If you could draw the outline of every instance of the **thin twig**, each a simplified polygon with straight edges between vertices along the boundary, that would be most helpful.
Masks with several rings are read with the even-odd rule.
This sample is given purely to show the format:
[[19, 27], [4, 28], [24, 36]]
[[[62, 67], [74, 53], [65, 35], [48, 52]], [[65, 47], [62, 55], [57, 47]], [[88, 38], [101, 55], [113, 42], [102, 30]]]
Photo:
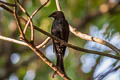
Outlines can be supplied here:
[[[19, 1], [20, 0], [16, 0], [18, 1], [16, 2], [21, 10], [27, 15], [30, 21], [31, 33], [31, 40], [34, 44], [34, 28], [32, 18], [30, 18], [30, 16], [26, 10], [24, 8]], [[24, 26], [27, 27], [29, 26]], [[23, 33], [25, 34], [24, 31]]]
[[15, 2], [14, 13], [13, 13], [17, 23], [18, 27], [18, 29], [19, 29], [21, 36], [22, 34], [21, 39], [25, 39], [25, 36], [22, 29], [19, 18], [18, 17], [16, 10], [17, 8], [16, 4], [16, 0], [14, 0]]
[[34, 15], [35, 16], [36, 13], [46, 5], [49, 1], [50, 0], [47, 0], [47, 1], [36, 10], [35, 10], [29, 18], [29, 19], [26, 24], [24, 30], [23, 31], [25, 34], [28, 27], [27, 26], [29, 25], [31, 17], [32, 19]]
[[46, 44], [52, 39], [49, 37], [45, 39], [44, 42], [43, 42], [39, 45], [35, 47], [37, 48], [43, 48], [45, 45]]

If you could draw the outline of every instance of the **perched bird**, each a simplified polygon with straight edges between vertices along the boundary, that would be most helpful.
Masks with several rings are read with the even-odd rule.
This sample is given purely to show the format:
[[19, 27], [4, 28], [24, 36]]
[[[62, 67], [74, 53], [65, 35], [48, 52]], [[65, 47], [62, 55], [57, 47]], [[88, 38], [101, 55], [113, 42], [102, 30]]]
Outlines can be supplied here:
[[[69, 27], [68, 23], [65, 18], [65, 17], [62, 11], [56, 11], [49, 16], [49, 17], [53, 17], [54, 19], [52, 26], [51, 33], [53, 35], [59, 38], [60, 39], [65, 40], [63, 41], [68, 42], [69, 32]], [[53, 39], [53, 50], [55, 51], [57, 60], [56, 63], [57, 68], [61, 70], [64, 74], [66, 74], [64, 68], [64, 64], [63, 59], [65, 54], [66, 46], [58, 41]], [[54, 72], [53, 77], [56, 77], [54, 76], [58, 73]]]

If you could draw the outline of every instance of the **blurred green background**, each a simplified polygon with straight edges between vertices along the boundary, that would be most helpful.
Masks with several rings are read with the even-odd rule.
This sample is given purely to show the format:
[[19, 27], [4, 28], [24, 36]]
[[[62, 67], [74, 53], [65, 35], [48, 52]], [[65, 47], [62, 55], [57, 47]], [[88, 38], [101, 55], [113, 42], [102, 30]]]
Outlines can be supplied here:
[[[64, 12], [65, 16], [69, 23], [75, 27], [80, 31], [87, 34], [100, 38], [109, 42], [114, 45], [118, 48], [120, 48], [120, 12], [120, 7], [118, 3], [118, 6], [114, 10], [106, 12], [106, 5], [108, 10], [108, 8], [107, 3], [111, 3], [111, 5], [117, 4], [119, 0], [59, 0], [61, 5], [62, 11]], [[12, 43], [0, 40], [0, 80], [63, 80], [62, 78], [58, 76], [57, 78], [52, 79], [53, 70], [40, 59], [29, 49], [27, 47]], [[119, 66], [120, 66], [120, 62], [117, 60], [111, 58], [85, 53], [68, 48], [66, 52], [66, 55], [64, 60], [65, 68], [67, 75], [73, 80], [102, 80], [101, 77], [105, 80], [120, 80], [120, 71], [119, 69], [110, 73], [110, 71], [107, 75], [106, 72], [111, 70]], [[19, 34], [14, 17], [9, 13], [3, 9], [1, 7], [0, 9], [0, 35], [10, 37], [15, 39], [19, 39]], [[50, 33], [51, 28], [53, 19], [47, 17], [50, 15], [50, 14], [57, 10], [56, 7], [55, 0], [50, 0], [50, 2], [43, 8], [37, 13], [33, 19], [33, 23], [38, 27]], [[116, 55], [117, 54], [110, 49], [102, 45], [90, 41], [86, 41], [75, 36], [74, 34], [70, 33], [69, 39], [69, 43], [73, 44], [80, 47], [95, 50], [112, 54]], [[40, 7], [41, 5], [47, 1], [48, 0], [19, 0], [24, 7], [28, 12], [31, 15], [33, 11]], [[52, 48], [52, 42], [50, 41], [46, 47], [40, 49], [54, 64], [56, 60]], [[37, 31], [35, 31], [35, 41], [36, 45], [38, 45], [46, 39], [48, 37], [43, 34]], [[89, 19], [86, 23], [81, 26], [82, 22], [92, 14], [98, 14], [97, 16]], [[20, 10], [18, 10], [19, 15], [25, 18], [26, 19], [28, 19], [26, 15]], [[27, 34], [26, 33], [28, 40], [30, 36], [30, 29], [28, 29]], [[14, 0], [1, 0], [10, 3], [14, 3]], [[101, 11], [101, 14], [97, 13], [97, 12]], [[14, 8], [9, 8], [12, 9]]]

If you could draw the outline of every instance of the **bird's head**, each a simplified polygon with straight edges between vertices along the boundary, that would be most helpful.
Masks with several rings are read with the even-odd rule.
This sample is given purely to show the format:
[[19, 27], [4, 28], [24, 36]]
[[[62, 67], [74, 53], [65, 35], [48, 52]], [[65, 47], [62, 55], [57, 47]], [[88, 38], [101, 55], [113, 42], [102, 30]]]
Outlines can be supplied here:
[[47, 17], [53, 17], [55, 19], [65, 18], [63, 12], [61, 11], [57, 11], [53, 12], [50, 16]]

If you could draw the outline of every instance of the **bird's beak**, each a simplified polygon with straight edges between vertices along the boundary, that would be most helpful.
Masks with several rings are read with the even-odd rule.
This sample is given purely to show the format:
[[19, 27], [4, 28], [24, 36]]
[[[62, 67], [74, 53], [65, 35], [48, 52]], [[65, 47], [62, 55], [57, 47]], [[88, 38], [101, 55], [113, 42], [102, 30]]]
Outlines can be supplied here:
[[53, 17], [53, 18], [57, 16], [55, 15], [57, 14], [53, 13], [47, 17]]
[[47, 16], [50, 17], [52, 17], [52, 15]]

